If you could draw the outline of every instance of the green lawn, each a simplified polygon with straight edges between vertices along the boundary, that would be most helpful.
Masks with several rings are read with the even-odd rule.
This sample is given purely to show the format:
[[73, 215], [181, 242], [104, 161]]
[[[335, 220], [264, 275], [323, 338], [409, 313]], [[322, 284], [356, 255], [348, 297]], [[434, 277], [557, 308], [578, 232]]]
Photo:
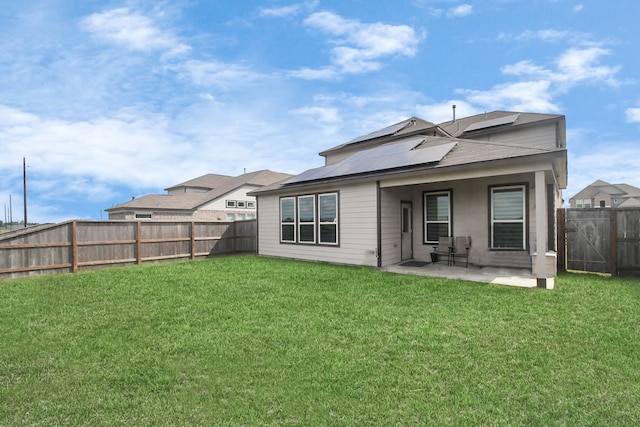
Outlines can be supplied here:
[[565, 274], [556, 279], [556, 290], [530, 289], [384, 273], [377, 270], [241, 256], [197, 261], [140, 266], [0, 282], [0, 425], [85, 426], [144, 425], [386, 425], [640, 425], [640, 281], [583, 274]]

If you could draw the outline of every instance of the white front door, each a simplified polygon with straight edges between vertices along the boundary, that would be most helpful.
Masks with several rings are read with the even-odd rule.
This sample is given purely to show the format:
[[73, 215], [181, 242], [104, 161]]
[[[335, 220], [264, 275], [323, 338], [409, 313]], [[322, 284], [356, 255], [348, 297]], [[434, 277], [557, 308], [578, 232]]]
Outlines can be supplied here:
[[403, 261], [408, 260], [413, 258], [412, 243], [412, 239], [413, 235], [412, 230], [412, 204], [409, 202], [402, 202], [401, 205], [401, 260]]

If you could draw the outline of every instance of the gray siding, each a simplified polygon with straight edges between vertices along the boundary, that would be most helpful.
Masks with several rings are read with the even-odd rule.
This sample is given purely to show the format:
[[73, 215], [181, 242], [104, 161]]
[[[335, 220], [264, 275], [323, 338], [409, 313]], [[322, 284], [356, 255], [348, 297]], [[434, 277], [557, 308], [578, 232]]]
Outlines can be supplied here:
[[516, 128], [512, 131], [492, 134], [477, 139], [491, 141], [508, 143], [516, 145], [521, 145], [527, 147], [547, 149], [556, 148], [557, 141], [556, 128], [555, 123], [551, 123], [544, 126], [540, 125], [523, 129]]
[[325, 187], [312, 190], [305, 189], [303, 193], [292, 191], [275, 195], [260, 195], [258, 199], [258, 221], [259, 255], [291, 258], [347, 264], [376, 266], [377, 231], [376, 188], [375, 182], [349, 185], [342, 184], [339, 190], [339, 246], [296, 244], [280, 243], [280, 232], [279, 203], [280, 197], [337, 191], [337, 187]]

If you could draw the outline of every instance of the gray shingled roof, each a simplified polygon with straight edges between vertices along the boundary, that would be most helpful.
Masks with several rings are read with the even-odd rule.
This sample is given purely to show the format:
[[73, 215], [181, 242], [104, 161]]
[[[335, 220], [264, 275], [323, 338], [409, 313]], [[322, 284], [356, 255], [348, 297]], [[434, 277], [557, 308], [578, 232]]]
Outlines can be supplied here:
[[[366, 173], [357, 174], [357, 176], [375, 176], [391, 171], [412, 170], [418, 167], [425, 170], [475, 164], [485, 162], [509, 159], [523, 158], [532, 156], [557, 153], [559, 156], [566, 155], [566, 149], [557, 148], [545, 149], [529, 147], [501, 142], [496, 142], [456, 138], [436, 137], [430, 137], [426, 136], [421, 147], [425, 148], [452, 143], [456, 145], [437, 163], [430, 162], [423, 164], [414, 164], [399, 168], [395, 166], [391, 169], [368, 169]], [[310, 182], [342, 179], [346, 176], [337, 175], [331, 172], [330, 176], [313, 181], [298, 182], [297, 177], [255, 190], [254, 193], [268, 192], [290, 185], [303, 185]], [[406, 141], [416, 137], [407, 137], [384, 145], [402, 145]], [[335, 165], [331, 165], [313, 169], [314, 176], [322, 176], [322, 168], [331, 168]]]
[[609, 195], [609, 196], [621, 198], [626, 197], [640, 198], [640, 188], [635, 187], [624, 183], [615, 184], [611, 184], [602, 180], [596, 180], [591, 184], [584, 188], [569, 199], [577, 199], [592, 198], [599, 193], [604, 193]]
[[195, 188], [210, 189], [214, 189], [221, 185], [225, 182], [232, 178], [231, 176], [214, 174], [207, 174], [202, 176], [201, 176], [173, 186], [165, 189], [167, 191], [178, 188], [185, 187]]
[[525, 124], [555, 119], [563, 116], [553, 114], [531, 113], [504, 111], [499, 110], [462, 118], [441, 123], [438, 126], [454, 137], [464, 137], [464, 134], [475, 134], [485, 132], [499, 127], [504, 128], [516, 126], [520, 126]]
[[428, 121], [415, 117], [410, 118], [365, 135], [358, 136], [347, 142], [326, 150], [319, 154], [323, 156], [331, 152], [340, 150], [347, 147], [351, 147], [358, 144], [372, 142], [370, 141], [383, 138], [400, 137], [404, 135], [420, 133], [429, 129], [435, 129], [436, 125]]
[[292, 177], [293, 175], [266, 170], [262, 170], [224, 179], [222, 175], [209, 174], [169, 188], [176, 188], [185, 186], [192, 187], [201, 187], [201, 185], [193, 185], [193, 183], [216, 183], [216, 188], [205, 192], [186, 192], [175, 195], [152, 194], [143, 196], [107, 209], [108, 212], [121, 210], [142, 209], [183, 210], [188, 211], [193, 210], [245, 185], [259, 187], [275, 183]]

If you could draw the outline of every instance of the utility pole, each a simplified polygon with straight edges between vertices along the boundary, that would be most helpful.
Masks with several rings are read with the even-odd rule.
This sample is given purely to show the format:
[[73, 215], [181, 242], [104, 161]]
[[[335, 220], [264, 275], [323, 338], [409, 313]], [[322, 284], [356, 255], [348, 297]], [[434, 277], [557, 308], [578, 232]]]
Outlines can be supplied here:
[[26, 170], [26, 160], [24, 156], [23, 158], [23, 180], [24, 202], [24, 225], [26, 229], [28, 221], [27, 216], [27, 191]]

